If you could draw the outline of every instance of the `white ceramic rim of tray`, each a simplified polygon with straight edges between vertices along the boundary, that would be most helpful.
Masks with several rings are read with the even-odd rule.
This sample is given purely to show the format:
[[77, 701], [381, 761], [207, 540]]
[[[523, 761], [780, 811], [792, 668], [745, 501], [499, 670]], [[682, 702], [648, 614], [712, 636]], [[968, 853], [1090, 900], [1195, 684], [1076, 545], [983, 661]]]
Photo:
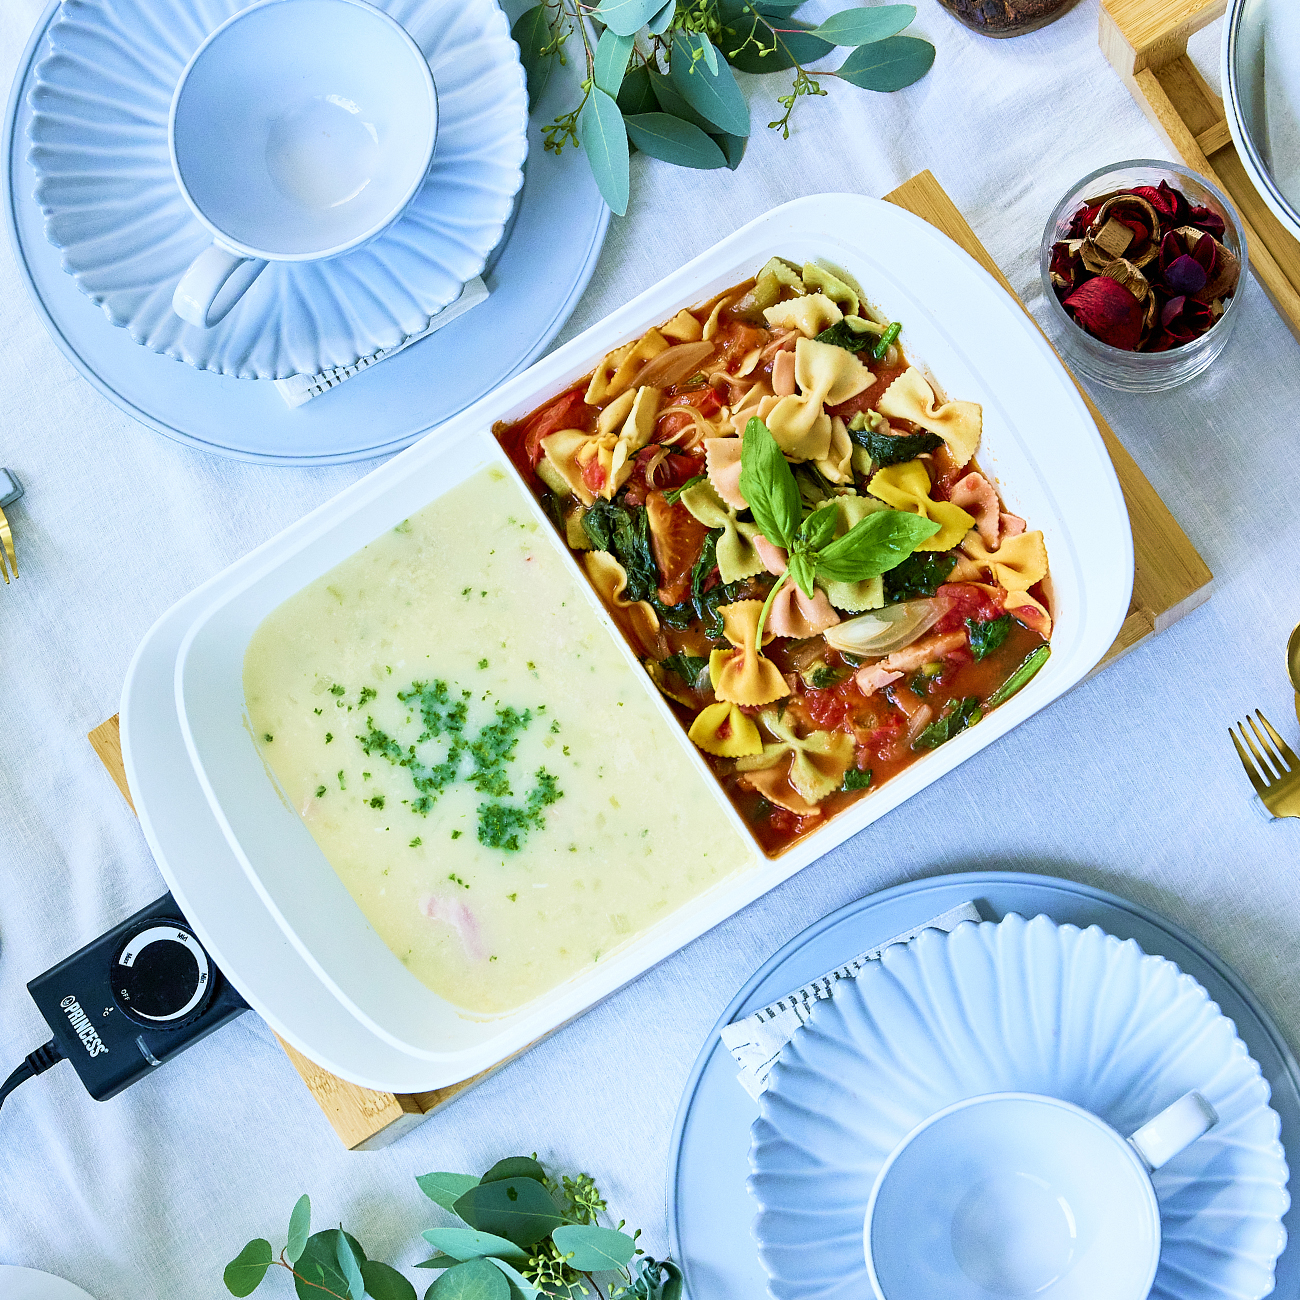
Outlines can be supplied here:
[[[1132, 544], [1122, 494], [1105, 448], [1073, 382], [1022, 308], [978, 265], [929, 224], [893, 205], [856, 195], [820, 195], [794, 201], [760, 217], [496, 391], [218, 576], [220, 591], [191, 627], [176, 661], [177, 708], [188, 751], [218, 822], [261, 897], [312, 969], [358, 1017], [389, 1043], [429, 1063], [432, 1086], [473, 1075], [563, 1023], [881, 816], [1076, 684], [1108, 650], [1127, 612], [1132, 580]], [[200, 661], [213, 650], [214, 632], [256, 585], [290, 578], [243, 635], [279, 602], [489, 460], [505, 463], [489, 433], [493, 421], [519, 417], [585, 374], [604, 352], [744, 276], [778, 251], [798, 257], [823, 255], [857, 275], [880, 305], [903, 320], [911, 355], [932, 365], [950, 393], [984, 403], [986, 436], [980, 463], [997, 477], [1002, 464], [1016, 468], [1002, 488], [1008, 504], [1046, 532], [1058, 608], [1053, 658], [1028, 687], [977, 726], [944, 746], [776, 859], [765, 859], [721, 882], [610, 957], [517, 1011], [486, 1021], [462, 1017], [408, 974], [363, 918], [295, 815], [283, 806], [266, 780], [250, 738], [237, 762], [257, 765], [263, 813], [290, 817], [323, 869], [311, 892], [296, 888], [267, 846], [244, 840], [248, 809], [224, 807], [220, 792], [230, 775], [209, 743], [216, 728], [236, 726], [231, 716], [205, 718], [215, 697]], [[712, 789], [717, 789], [701, 757], [681, 734], [681, 742]], [[594, 596], [588, 596], [630, 663], [636, 664]], [[678, 734], [677, 724], [647, 678], [642, 680]], [[557, 550], [581, 582], [581, 570], [556, 539]], [[717, 797], [736, 826], [744, 827], [719, 790]], [[332, 912], [317, 905], [326, 893], [338, 904]]]

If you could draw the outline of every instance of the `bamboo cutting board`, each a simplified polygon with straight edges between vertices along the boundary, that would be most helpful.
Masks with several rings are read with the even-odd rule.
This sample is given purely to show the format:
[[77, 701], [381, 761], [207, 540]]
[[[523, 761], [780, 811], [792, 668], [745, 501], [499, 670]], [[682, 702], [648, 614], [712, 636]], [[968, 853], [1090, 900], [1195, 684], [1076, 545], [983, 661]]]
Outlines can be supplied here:
[[[1130, 514], [1135, 552], [1135, 581], [1129, 612], [1119, 635], [1098, 670], [1162, 630], [1209, 597], [1212, 574], [1143, 474], [1084, 392], [1084, 398], [1112, 457]], [[385, 1146], [507, 1062], [457, 1084], [426, 1093], [399, 1095], [365, 1089], [336, 1078], [281, 1041], [282, 1047], [344, 1145], [356, 1151]], [[932, 174], [927, 170], [884, 197], [919, 216], [953, 239], [1012, 293], [1010, 285]], [[89, 739], [123, 796], [130, 802], [121, 753], [117, 716], [91, 731]]]

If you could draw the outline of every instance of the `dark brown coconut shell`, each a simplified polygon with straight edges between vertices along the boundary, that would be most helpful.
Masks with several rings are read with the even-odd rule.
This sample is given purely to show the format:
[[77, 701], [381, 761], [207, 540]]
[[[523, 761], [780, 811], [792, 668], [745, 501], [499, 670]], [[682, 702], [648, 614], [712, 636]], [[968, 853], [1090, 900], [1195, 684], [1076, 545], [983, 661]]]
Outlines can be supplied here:
[[1078, 0], [937, 0], [941, 7], [970, 29], [986, 36], [1000, 38], [1017, 36], [1034, 31], [1051, 23], [1074, 7]]

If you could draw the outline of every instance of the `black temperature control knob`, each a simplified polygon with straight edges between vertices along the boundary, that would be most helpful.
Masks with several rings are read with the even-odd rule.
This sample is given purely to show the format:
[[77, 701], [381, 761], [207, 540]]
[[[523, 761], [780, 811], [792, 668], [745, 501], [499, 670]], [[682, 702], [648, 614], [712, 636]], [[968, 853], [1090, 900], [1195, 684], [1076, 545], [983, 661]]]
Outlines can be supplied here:
[[166, 921], [152, 921], [131, 932], [115, 957], [110, 974], [112, 993], [119, 1008], [135, 1022], [160, 1030], [177, 1028], [193, 1020], [206, 1007], [211, 992], [213, 971], [206, 953], [196, 937], [182, 925]]

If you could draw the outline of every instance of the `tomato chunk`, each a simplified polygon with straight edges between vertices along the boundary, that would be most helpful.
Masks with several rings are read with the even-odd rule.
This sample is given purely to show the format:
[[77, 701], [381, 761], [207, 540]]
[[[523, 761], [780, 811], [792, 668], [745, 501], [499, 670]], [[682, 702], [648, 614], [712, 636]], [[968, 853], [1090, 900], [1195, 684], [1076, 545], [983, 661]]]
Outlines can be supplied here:
[[681, 603], [689, 592], [691, 573], [700, 556], [708, 530], [679, 502], [669, 505], [662, 491], [649, 493], [646, 503], [651, 543], [660, 578], [658, 597], [665, 605], [672, 606]]
[[558, 397], [532, 414], [511, 431], [517, 438], [517, 442], [530, 470], [535, 470], [543, 455], [541, 440], [560, 430], [568, 428], [586, 429], [594, 410], [586, 405], [583, 389], [575, 389]]

